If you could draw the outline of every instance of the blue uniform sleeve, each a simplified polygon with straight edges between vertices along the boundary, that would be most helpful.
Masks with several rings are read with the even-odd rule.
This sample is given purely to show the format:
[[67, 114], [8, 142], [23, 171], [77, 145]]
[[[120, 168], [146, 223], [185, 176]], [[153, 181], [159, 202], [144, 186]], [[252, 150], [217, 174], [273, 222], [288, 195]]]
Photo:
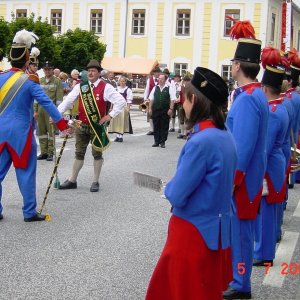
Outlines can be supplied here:
[[165, 189], [165, 194], [172, 206], [177, 207], [184, 207], [189, 197], [195, 190], [199, 185], [205, 176], [206, 172], [206, 161], [207, 159], [205, 153], [204, 145], [199, 144], [199, 142], [190, 140], [187, 143], [181, 154], [175, 176], [171, 180], [167, 185]]
[[32, 85], [30, 90], [33, 98], [46, 110], [49, 115], [53, 120], [56, 123], [63, 118], [51, 100], [40, 86], [39, 84], [32, 82], [31, 83]]
[[232, 132], [236, 145], [238, 161], [237, 164], [237, 169], [243, 172], [246, 171], [256, 145], [258, 134], [259, 127], [260, 113], [254, 102], [253, 96], [249, 94], [245, 94], [240, 100], [239, 108], [234, 118]]
[[280, 122], [276, 114], [271, 112], [270, 112], [268, 121], [267, 140], [267, 155], [269, 155], [274, 147], [274, 146], [276, 139], [277, 136], [280, 129]]

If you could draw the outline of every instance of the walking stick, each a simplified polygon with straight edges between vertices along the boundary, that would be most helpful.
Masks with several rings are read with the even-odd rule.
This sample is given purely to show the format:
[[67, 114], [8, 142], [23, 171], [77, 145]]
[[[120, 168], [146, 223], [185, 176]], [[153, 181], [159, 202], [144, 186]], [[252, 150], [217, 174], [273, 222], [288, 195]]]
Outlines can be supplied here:
[[[57, 158], [56, 151], [56, 142], [55, 131], [55, 127], [53, 123], [52, 124], [53, 137], [54, 151], [54, 166], [55, 168]], [[58, 176], [58, 171], [56, 171], [54, 183], [53, 185], [55, 189], [56, 187], [58, 190], [60, 186], [60, 182]]]
[[[54, 177], [57, 171], [58, 166], [64, 150], [66, 143], [68, 139], [68, 134], [66, 134], [63, 141], [59, 154], [56, 160], [55, 161], [55, 165], [51, 176], [50, 181], [47, 188], [41, 207], [39, 211], [39, 214], [41, 214], [45, 206], [45, 204], [47, 200], [48, 194], [50, 190]], [[74, 127], [79, 128], [81, 123], [81, 121], [73, 120], [69, 120], [68, 125], [70, 127]], [[50, 214], [46, 214], [46, 221], [51, 221], [51, 218]]]
[[[66, 134], [63, 141], [59, 154], [56, 161], [55, 160], [55, 165], [51, 176], [50, 181], [47, 188], [39, 213], [41, 214], [46, 202], [48, 195], [50, 189], [55, 175], [56, 175], [58, 166], [64, 150], [66, 143], [68, 139], [68, 135]], [[46, 220], [49, 221], [51, 220], [51, 218], [49, 214], [46, 214]]]

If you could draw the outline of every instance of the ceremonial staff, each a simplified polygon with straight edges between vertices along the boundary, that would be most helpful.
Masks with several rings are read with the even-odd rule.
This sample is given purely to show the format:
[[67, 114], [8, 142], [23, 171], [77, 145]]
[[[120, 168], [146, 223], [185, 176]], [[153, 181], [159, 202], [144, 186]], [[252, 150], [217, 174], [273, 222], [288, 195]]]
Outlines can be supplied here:
[[[55, 162], [55, 165], [49, 182], [41, 207], [39, 211], [40, 215], [45, 206], [49, 192], [50, 189], [54, 178], [57, 172], [57, 169], [61, 158], [66, 144], [68, 139], [68, 134], [66, 134], [63, 141], [59, 154]], [[71, 127], [79, 127], [81, 122], [80, 121], [76, 121], [70, 120], [67, 124]], [[49, 221], [51, 220], [51, 216], [48, 214], [46, 214], [46, 220]]]

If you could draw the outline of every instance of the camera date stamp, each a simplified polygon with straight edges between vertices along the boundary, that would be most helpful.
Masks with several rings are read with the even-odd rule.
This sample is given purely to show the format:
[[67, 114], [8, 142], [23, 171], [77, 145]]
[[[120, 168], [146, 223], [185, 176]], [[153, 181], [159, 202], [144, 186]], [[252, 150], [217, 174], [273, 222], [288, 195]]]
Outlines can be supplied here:
[[[300, 263], [295, 262], [291, 262], [287, 263], [288, 262], [282, 262], [280, 266], [276, 266], [280, 275], [300, 275]], [[237, 265], [237, 270], [239, 275], [243, 275], [246, 273], [246, 269], [245, 264], [244, 262], [239, 262]], [[262, 265], [265, 267], [264, 275], [268, 275], [271, 267], [273, 267], [275, 269], [272, 264], [271, 262], [266, 262]]]
[[[288, 263], [286, 262], [282, 262], [281, 265], [281, 267], [279, 271], [280, 273], [280, 275], [300, 275], [300, 263], [292, 262]], [[271, 267], [272, 267], [271, 263], [264, 263], [265, 269], [265, 273], [263, 274], [267, 275], [268, 274]]]

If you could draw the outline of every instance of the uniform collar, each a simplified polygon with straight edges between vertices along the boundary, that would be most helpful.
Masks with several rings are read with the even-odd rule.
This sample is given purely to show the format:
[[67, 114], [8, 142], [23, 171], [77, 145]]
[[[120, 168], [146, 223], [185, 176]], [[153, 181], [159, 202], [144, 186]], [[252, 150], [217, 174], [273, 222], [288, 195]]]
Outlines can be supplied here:
[[278, 104], [282, 104], [283, 103], [283, 99], [282, 98], [279, 98], [275, 99], [268, 101], [268, 104], [271, 105]]
[[[97, 79], [93, 84], [95, 88], [97, 87], [100, 82], [100, 79]], [[89, 84], [91, 85], [92, 84], [89, 80]]]
[[253, 82], [246, 84], [235, 89], [234, 92], [233, 96], [233, 100], [235, 100], [237, 96], [243, 92], [246, 92], [251, 93], [251, 90], [252, 92], [255, 88], [259, 88], [261, 87], [261, 83], [257, 82]]
[[191, 132], [188, 137], [189, 138], [190, 138], [195, 134], [206, 129], [211, 128], [216, 128], [216, 126], [212, 120], [209, 119], [201, 121], [195, 125], [194, 126]]

